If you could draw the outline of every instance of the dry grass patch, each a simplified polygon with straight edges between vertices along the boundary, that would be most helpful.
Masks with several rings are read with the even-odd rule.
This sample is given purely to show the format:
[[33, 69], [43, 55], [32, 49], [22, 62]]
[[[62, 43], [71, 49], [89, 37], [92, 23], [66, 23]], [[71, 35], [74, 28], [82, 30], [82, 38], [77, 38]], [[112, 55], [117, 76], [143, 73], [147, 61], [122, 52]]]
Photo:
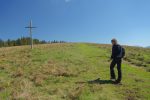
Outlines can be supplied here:
[[55, 66], [48, 65], [44, 65], [46, 66], [42, 67], [42, 72], [45, 74], [57, 76], [71, 77], [77, 76], [78, 75], [71, 70], [66, 67], [67, 68], [60, 66], [53, 65]]
[[44, 65], [40, 68], [42, 68], [41, 71], [43, 74], [51, 75], [58, 76], [70, 77], [74, 77], [78, 75], [77, 74], [75, 71], [75, 70], [70, 69], [72, 68], [66, 67], [64, 63], [62, 64], [61, 65], [58, 61], [58, 63], [54, 61], [50, 60], [49, 60], [47, 64]]
[[0, 70], [4, 70], [5, 68], [5, 66], [1, 65], [0, 66]]
[[103, 87], [99, 84], [93, 84], [91, 85], [90, 86], [90, 91], [92, 92], [96, 92], [104, 90], [103, 89]]
[[137, 100], [143, 97], [139, 94], [140, 90], [139, 88], [134, 88], [132, 89], [123, 89], [122, 93], [123, 92], [125, 93], [123, 93], [125, 96], [125, 100]]
[[25, 79], [17, 79], [19, 80], [15, 80], [12, 82], [12, 86], [16, 88], [12, 88], [12, 94], [11, 92], [12, 100], [31, 100], [32, 96], [32, 94], [31, 89], [33, 85], [32, 84], [29, 80]]
[[4, 90], [5, 88], [0, 86], [0, 92]]
[[21, 77], [24, 75], [24, 71], [23, 68], [18, 68], [16, 71], [15, 70], [11, 76], [12, 77], [14, 78]]
[[79, 99], [79, 97], [81, 94], [84, 87], [84, 85], [80, 85], [80, 86], [75, 87], [69, 91], [68, 96], [69, 99], [71, 100], [75, 100]]
[[32, 82], [33, 81], [36, 86], [42, 86], [43, 82], [44, 84], [44, 79], [45, 81], [48, 77], [48, 76], [39, 72], [40, 73], [37, 72], [32, 73], [29, 77], [29, 78]]

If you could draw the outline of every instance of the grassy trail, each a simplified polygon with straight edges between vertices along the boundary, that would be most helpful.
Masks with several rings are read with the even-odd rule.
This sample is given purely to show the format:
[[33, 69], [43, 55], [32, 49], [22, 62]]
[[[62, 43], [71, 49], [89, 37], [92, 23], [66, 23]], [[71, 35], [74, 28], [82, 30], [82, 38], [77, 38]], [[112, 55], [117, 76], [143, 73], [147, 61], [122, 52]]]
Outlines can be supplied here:
[[[149, 100], [150, 98], [150, 89], [149, 91], [150, 85], [150, 73], [145, 70], [144, 68], [140, 68], [134, 65], [129, 64], [129, 63], [124, 61], [122, 66], [123, 74], [123, 78], [122, 85], [116, 85], [112, 84], [109, 80], [110, 77], [109, 72], [109, 66], [110, 62], [106, 61], [109, 59], [111, 46], [89, 44], [77, 43], [75, 44], [58, 44], [40, 45], [36, 46], [32, 51], [27, 47], [20, 47], [4, 48], [0, 49], [0, 84], [0, 100], [14, 99], [21, 100]], [[102, 80], [98, 82], [90, 82], [94, 80], [98, 78]]]

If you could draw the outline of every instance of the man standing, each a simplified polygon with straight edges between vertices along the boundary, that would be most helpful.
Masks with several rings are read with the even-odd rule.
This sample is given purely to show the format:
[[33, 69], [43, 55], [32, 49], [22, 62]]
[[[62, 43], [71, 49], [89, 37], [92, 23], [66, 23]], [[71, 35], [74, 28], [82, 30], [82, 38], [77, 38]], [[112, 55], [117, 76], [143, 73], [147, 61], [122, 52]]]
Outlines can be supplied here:
[[[124, 47], [123, 49], [119, 44], [118, 44], [116, 39], [112, 39], [111, 41], [112, 45], [112, 53], [111, 57], [112, 61], [110, 65], [110, 70], [111, 80], [115, 82], [114, 83], [118, 84], [119, 83], [121, 82], [122, 77], [122, 73], [121, 68], [122, 58], [124, 57], [125, 53]], [[114, 73], [114, 68], [117, 63], [118, 77], [116, 80], [115, 71]]]

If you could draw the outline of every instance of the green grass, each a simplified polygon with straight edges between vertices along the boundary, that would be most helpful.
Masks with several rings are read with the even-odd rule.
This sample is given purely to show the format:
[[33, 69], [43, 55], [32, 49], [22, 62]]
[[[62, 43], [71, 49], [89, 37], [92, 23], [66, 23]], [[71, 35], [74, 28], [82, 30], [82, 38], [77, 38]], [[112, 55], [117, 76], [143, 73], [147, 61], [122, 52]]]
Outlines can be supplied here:
[[[115, 85], [110, 83], [109, 78], [110, 78], [109, 71], [109, 64], [108, 60], [110, 55], [111, 47], [110, 45], [91, 44], [79, 43], [68, 43], [64, 44], [54, 44], [40, 45], [36, 45], [32, 51], [28, 46], [20, 47], [1, 48], [0, 51], [0, 100], [150, 100], [150, 71], [149, 73], [150, 66], [150, 49], [139, 48], [133, 47], [125, 47], [127, 52], [127, 56], [123, 62], [122, 71], [123, 69], [123, 76], [122, 85]], [[101, 77], [101, 83], [94, 83], [88, 82], [96, 79]]]

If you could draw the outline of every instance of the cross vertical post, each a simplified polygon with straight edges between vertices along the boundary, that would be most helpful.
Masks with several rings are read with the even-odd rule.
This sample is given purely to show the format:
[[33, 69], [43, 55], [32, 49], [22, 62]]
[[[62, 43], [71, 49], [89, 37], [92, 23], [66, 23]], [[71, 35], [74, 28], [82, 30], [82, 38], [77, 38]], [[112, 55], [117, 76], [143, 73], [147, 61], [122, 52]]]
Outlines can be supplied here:
[[32, 33], [32, 29], [37, 27], [33, 27], [32, 25], [32, 21], [31, 19], [29, 26], [24, 28], [28, 28], [29, 30], [30, 37], [30, 41], [31, 49], [33, 49], [33, 42]]

